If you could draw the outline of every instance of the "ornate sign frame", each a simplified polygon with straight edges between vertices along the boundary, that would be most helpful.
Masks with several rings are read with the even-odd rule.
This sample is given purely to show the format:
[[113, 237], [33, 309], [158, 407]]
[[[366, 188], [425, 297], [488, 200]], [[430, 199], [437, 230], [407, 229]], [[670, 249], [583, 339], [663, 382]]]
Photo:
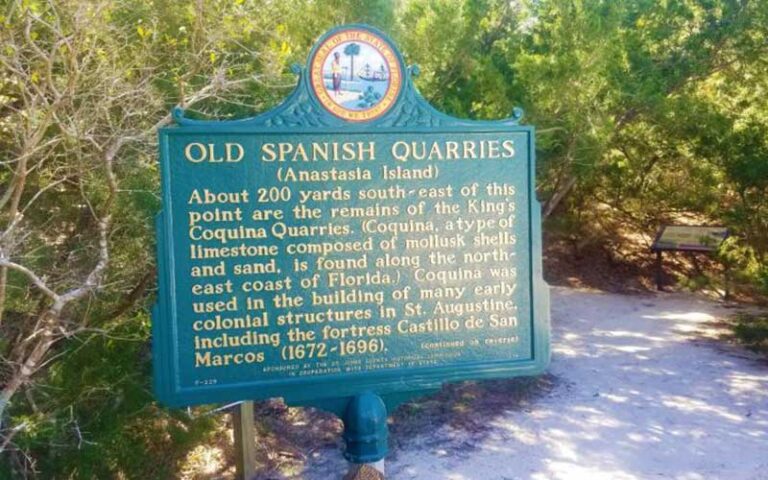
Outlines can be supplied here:
[[[385, 34], [369, 26], [355, 24], [335, 28], [320, 38], [310, 54], [306, 68], [291, 67], [299, 77], [297, 87], [282, 104], [267, 112], [250, 118], [228, 121], [190, 119], [178, 108], [173, 111], [175, 126], [162, 129], [159, 135], [164, 210], [157, 216], [158, 300], [153, 312], [153, 342], [154, 390], [161, 401], [171, 407], [281, 397], [291, 404], [316, 406], [340, 414], [354, 395], [369, 391], [381, 396], [389, 408], [416, 395], [439, 388], [444, 382], [541, 374], [549, 364], [549, 292], [542, 275], [540, 206], [535, 196], [535, 139], [533, 126], [520, 126], [522, 111], [516, 108], [511, 118], [497, 121], [478, 121], [453, 118], [432, 108], [416, 90], [412, 78], [418, 74], [417, 66], [406, 67], [398, 50]], [[392, 138], [403, 135], [455, 136], [460, 135], [491, 136], [512, 135], [523, 146], [517, 150], [518, 161], [504, 166], [497, 176], [515, 175], [526, 188], [525, 196], [517, 206], [517, 214], [521, 220], [521, 237], [527, 240], [522, 248], [527, 254], [518, 282], [525, 287], [527, 294], [517, 313], [529, 347], [530, 356], [504, 361], [483, 359], [458, 365], [373, 371], [355, 375], [339, 374], [260, 380], [256, 374], [250, 381], [200, 383], [193, 386], [183, 384], [182, 378], [190, 367], [180, 353], [180, 334], [190, 320], [180, 313], [179, 295], [187, 288], [187, 273], [179, 267], [181, 251], [176, 228], [186, 219], [174, 217], [174, 206], [188, 200], [175, 192], [179, 185], [195, 181], [179, 168], [177, 143], [192, 139], [208, 144], [230, 138], [238, 139], [316, 135], [344, 138]], [[370, 41], [390, 63], [379, 71], [389, 71], [389, 85], [374, 106], [345, 108], [330, 97], [322, 78], [322, 61], [347, 38]], [[456, 181], [473, 177], [472, 163], [461, 173], [456, 173]], [[228, 180], [210, 177], [211, 185], [225, 185]], [[226, 176], [228, 165], [219, 170]]]

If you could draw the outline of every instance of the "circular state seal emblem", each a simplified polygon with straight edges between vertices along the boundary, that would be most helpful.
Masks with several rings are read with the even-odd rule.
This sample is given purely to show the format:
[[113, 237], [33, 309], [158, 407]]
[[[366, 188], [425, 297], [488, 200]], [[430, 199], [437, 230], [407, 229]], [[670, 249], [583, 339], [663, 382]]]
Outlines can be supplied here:
[[332, 32], [316, 47], [310, 61], [310, 82], [315, 95], [323, 107], [337, 117], [350, 122], [365, 122], [373, 120], [383, 115], [393, 106], [402, 88], [403, 74], [399, 59], [391, 44], [381, 36], [372, 31], [362, 28], [351, 27]]

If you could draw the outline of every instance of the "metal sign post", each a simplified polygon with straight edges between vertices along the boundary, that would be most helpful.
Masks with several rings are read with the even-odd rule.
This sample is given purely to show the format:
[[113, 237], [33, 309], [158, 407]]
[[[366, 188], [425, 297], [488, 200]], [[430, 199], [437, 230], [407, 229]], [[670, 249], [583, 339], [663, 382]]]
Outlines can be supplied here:
[[234, 441], [236, 461], [236, 476], [238, 480], [252, 480], [256, 474], [256, 459], [255, 440], [254, 417], [254, 405], [253, 401], [244, 401], [233, 407], [232, 406], [231, 414], [234, 433]]
[[388, 451], [388, 438], [387, 411], [383, 400], [377, 395], [372, 392], [363, 392], [352, 399], [349, 403], [343, 417], [344, 425], [343, 437], [346, 445], [344, 456], [352, 465], [350, 471], [351, 478], [358, 478], [362, 475], [366, 475], [365, 470], [369, 470], [368, 477], [378, 472], [383, 478], [384, 472], [384, 459]]

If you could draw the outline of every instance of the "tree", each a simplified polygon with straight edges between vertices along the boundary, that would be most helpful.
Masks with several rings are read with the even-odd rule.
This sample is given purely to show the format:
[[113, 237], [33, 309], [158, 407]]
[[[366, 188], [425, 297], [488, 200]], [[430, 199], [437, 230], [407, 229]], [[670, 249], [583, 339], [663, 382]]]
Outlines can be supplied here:
[[[125, 315], [146, 302], [153, 279], [152, 218], [159, 204], [152, 198], [157, 186], [155, 159], [157, 129], [172, 122], [168, 111], [175, 105], [201, 108], [227, 93], [227, 101], [235, 101], [239, 90], [257, 83], [247, 75], [234, 79], [229, 75], [253, 63], [251, 57], [235, 51], [215, 58], [216, 38], [202, 23], [188, 22], [188, 35], [176, 25], [175, 37], [163, 35], [159, 28], [179, 19], [158, 9], [143, 17], [141, 6], [106, 1], [40, 2], [18, 0], [4, 4], [0, 35], [0, 146], [3, 152], [0, 175], [0, 312], [4, 313], [0, 327], [0, 458], [15, 460], [18, 472], [30, 472], [41, 458], [54, 458], [60, 449], [45, 448], [43, 457], [28, 453], [40, 431], [57, 432], [62, 409], [79, 410], [79, 403], [61, 404], [60, 398], [82, 403], [84, 396], [48, 395], [38, 386], [56, 382], [74, 345], [95, 344], [119, 331], [142, 332], [143, 338], [127, 338], [127, 342], [146, 341], [146, 314]], [[88, 416], [71, 418], [76, 432]], [[182, 64], [181, 74], [175, 75], [173, 64]], [[245, 20], [248, 12], [228, 20]], [[137, 328], [124, 328], [132, 322], [140, 322]], [[202, 19], [206, 12], [192, 10]], [[90, 440], [81, 437], [76, 446]]]
[[[617, 226], [643, 233], [652, 233], [661, 224], [688, 214], [702, 221], [727, 223], [737, 235], [732, 240], [749, 249], [764, 250], [767, 219], [760, 188], [745, 182], [746, 177], [757, 175], [756, 159], [748, 151], [761, 152], [759, 131], [767, 126], [766, 86], [768, 23], [766, 1], [728, 1], [620, 2], [556, 0], [541, 2], [491, 0], [435, 2], [416, 0], [401, 4], [396, 13], [398, 42], [423, 73], [417, 80], [426, 97], [445, 111], [472, 118], [498, 118], [507, 116], [515, 104], [525, 108], [525, 121], [537, 126], [537, 184], [550, 234], [560, 225], [581, 230], [566, 232], [571, 237], [587, 239], [601, 235], [606, 242], [622, 241], [613, 229]], [[761, 258], [756, 250], [746, 256]]]
[[344, 54], [350, 57], [350, 81], [354, 81], [354, 57], [360, 54], [360, 45], [356, 43], [351, 43], [346, 45], [344, 49]]
[[216, 417], [163, 409], [152, 400], [149, 371], [149, 318], [154, 280], [154, 216], [159, 210], [156, 129], [171, 122], [169, 111], [176, 105], [185, 107], [189, 115], [242, 118], [267, 109], [294, 87], [296, 80], [286, 66], [303, 60], [318, 34], [362, 11], [356, 19], [367, 22], [390, 21], [392, 8], [360, 9], [357, 0], [335, 0], [334, 9], [310, 0], [291, 2], [233, 2], [229, 0], [147, 0], [50, 2], [43, 0], [9, 0], [0, 9], [0, 205], [0, 477], [78, 478], [170, 478], [189, 447], [205, 441]]

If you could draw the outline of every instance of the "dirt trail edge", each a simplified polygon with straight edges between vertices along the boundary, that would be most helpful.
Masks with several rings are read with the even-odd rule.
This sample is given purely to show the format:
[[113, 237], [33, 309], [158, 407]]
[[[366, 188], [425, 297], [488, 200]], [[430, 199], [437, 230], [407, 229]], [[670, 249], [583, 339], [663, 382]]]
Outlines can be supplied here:
[[[738, 347], [707, 339], [717, 333], [718, 321], [734, 313], [720, 304], [681, 294], [634, 296], [585, 292], [553, 287], [553, 360], [551, 368], [552, 386], [523, 404], [511, 400], [508, 409], [497, 409], [486, 416], [490, 426], [481, 433], [446, 423], [435, 425], [435, 430], [398, 441], [387, 464], [387, 479], [452, 480], [635, 480], [658, 479], [693, 480], [768, 480], [768, 363]], [[316, 453], [299, 478], [325, 478], [339, 464], [332, 457], [339, 454], [330, 450]]]

